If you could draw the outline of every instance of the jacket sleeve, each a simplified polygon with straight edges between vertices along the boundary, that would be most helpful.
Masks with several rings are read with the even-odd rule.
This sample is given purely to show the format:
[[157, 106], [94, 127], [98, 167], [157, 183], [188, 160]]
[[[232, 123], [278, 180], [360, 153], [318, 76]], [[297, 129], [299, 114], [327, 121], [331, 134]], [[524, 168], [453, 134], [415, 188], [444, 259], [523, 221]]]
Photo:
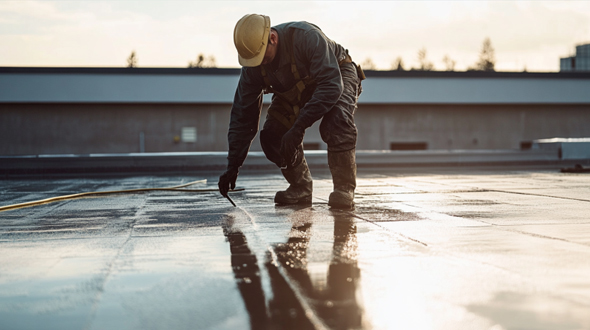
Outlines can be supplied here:
[[256, 68], [242, 68], [239, 82], [236, 91], [231, 111], [229, 128], [228, 133], [228, 144], [229, 148], [228, 155], [228, 166], [241, 166], [246, 158], [252, 141], [256, 135], [258, 128], [263, 99], [263, 81], [261, 76], [256, 70]]
[[338, 61], [332, 47], [334, 43], [330, 40], [318, 29], [314, 29], [305, 32], [294, 44], [296, 50], [300, 53], [309, 69], [310, 76], [315, 79], [317, 86], [315, 91], [311, 98], [301, 110], [300, 114], [297, 119], [295, 125], [305, 129], [309, 127], [331, 110], [340, 97], [343, 91], [343, 83]]

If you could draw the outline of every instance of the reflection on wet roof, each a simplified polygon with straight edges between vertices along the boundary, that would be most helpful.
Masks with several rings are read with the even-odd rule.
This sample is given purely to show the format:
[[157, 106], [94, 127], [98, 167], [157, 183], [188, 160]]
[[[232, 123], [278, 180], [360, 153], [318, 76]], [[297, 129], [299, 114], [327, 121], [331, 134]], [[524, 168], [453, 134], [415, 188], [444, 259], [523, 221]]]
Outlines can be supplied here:
[[[277, 172], [243, 171], [237, 181], [242, 190], [231, 194], [238, 207], [234, 207], [215, 191], [156, 191], [82, 198], [0, 212], [0, 329], [139, 328], [202, 329], [504, 329], [589, 328], [590, 284], [589, 280], [590, 228], [587, 220], [589, 175], [560, 173], [556, 167], [468, 168], [410, 169], [360, 168], [355, 210], [331, 210], [326, 203], [332, 187], [329, 171], [313, 169], [314, 197], [312, 206], [274, 206], [274, 192], [288, 185]], [[179, 185], [200, 179], [208, 180], [197, 188], [216, 188], [218, 172], [196, 172], [192, 174], [82, 177], [17, 177], [1, 181], [0, 206], [58, 195], [93, 190], [112, 190]]]

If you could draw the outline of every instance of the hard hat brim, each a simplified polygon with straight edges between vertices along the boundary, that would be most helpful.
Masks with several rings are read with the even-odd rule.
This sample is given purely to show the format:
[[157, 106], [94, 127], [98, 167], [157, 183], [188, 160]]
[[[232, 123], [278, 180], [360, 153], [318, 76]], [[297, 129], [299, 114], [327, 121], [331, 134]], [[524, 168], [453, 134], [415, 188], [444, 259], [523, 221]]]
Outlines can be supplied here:
[[253, 57], [248, 59], [244, 58], [238, 54], [238, 60], [240, 65], [246, 67], [255, 67], [261, 65], [263, 61], [266, 51], [268, 44], [268, 40], [270, 32], [270, 19], [268, 16], [264, 16], [265, 20], [265, 29], [263, 37], [263, 43], [262, 47], [260, 51], [257, 55]]

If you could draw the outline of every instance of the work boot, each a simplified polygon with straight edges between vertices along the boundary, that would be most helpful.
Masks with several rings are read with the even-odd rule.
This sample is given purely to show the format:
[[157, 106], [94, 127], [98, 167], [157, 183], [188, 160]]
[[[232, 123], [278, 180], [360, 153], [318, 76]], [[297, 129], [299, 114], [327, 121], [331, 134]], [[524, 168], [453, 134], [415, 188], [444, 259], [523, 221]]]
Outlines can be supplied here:
[[276, 193], [274, 201], [278, 204], [312, 204], [312, 199], [313, 181], [305, 158], [304, 157], [301, 163], [291, 168], [281, 169], [283, 175], [290, 185], [285, 191], [280, 191]]
[[356, 172], [355, 149], [343, 152], [334, 152], [328, 151], [328, 163], [333, 179], [334, 190], [330, 195], [328, 205], [334, 208], [345, 209], [349, 209], [354, 207], [354, 191], [356, 187]]

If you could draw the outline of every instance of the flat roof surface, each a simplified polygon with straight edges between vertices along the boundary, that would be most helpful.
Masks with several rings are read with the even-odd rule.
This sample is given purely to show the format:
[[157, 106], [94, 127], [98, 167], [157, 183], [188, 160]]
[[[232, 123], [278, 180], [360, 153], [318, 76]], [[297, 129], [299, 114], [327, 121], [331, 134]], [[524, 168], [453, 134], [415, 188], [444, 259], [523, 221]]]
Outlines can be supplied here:
[[[360, 168], [355, 211], [331, 210], [326, 203], [332, 184], [327, 170], [313, 170], [314, 197], [312, 206], [275, 206], [272, 201], [276, 191], [288, 187], [278, 170], [241, 172], [237, 186], [246, 190], [230, 193], [238, 207], [234, 207], [216, 192], [180, 192], [162, 191], [83, 198], [0, 212], [0, 329], [342, 329], [589, 329], [590, 300], [590, 174], [560, 174], [557, 167], [394, 168]], [[1, 180], [0, 206], [80, 192], [170, 186], [207, 178], [207, 183], [186, 187], [195, 189], [216, 188], [218, 172], [198, 172], [188, 175], [99, 176], [73, 177], [24, 177]]]

